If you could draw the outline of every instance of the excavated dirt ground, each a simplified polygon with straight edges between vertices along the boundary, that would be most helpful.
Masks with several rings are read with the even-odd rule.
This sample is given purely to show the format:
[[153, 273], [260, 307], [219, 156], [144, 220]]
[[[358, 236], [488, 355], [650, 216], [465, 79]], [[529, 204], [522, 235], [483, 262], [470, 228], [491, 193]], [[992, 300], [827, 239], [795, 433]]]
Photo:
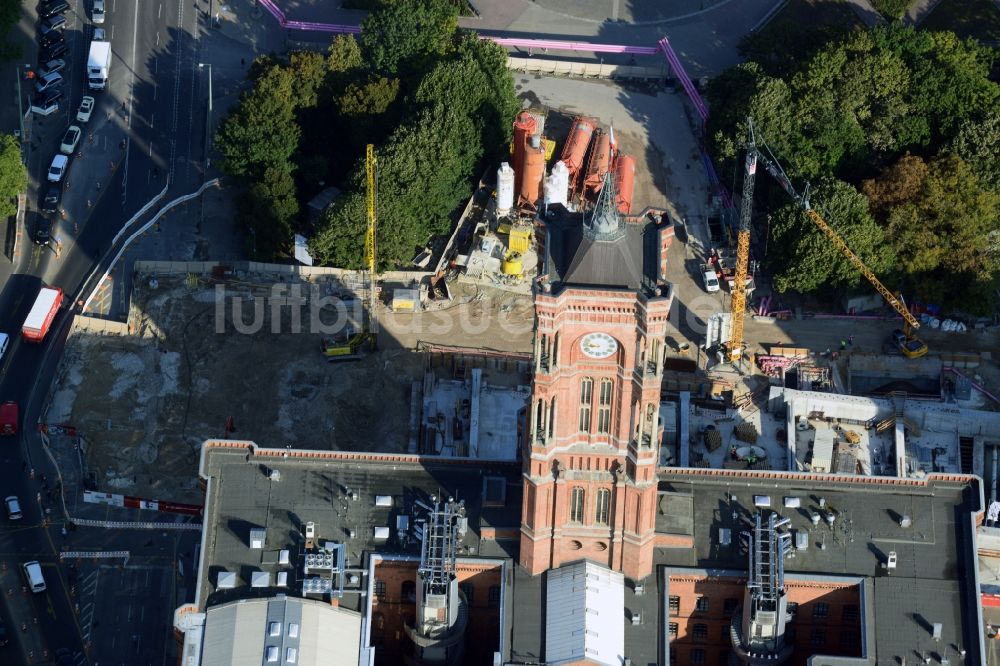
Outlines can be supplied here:
[[[438, 311], [404, 315], [381, 314], [382, 330], [378, 350], [351, 362], [328, 363], [320, 353], [323, 334], [311, 332], [307, 306], [302, 315], [303, 332], [291, 333], [292, 322], [286, 309], [275, 334], [271, 307], [263, 307], [263, 325], [258, 333], [244, 334], [234, 330], [232, 297], [226, 299], [224, 332], [218, 333], [215, 286], [204, 281], [193, 286], [180, 279], [160, 279], [155, 291], [137, 281], [131, 320], [147, 332], [146, 337], [99, 335], [76, 330], [67, 345], [46, 421], [75, 425], [85, 441], [85, 470], [100, 490], [181, 502], [198, 500], [197, 469], [199, 446], [205, 439], [223, 437], [230, 416], [236, 429], [229, 437], [253, 440], [262, 446], [353, 451], [406, 451], [409, 437], [411, 383], [423, 377], [424, 355], [414, 350], [419, 342], [522, 351], [531, 349], [531, 299], [471, 286], [467, 294], [458, 287], [455, 301]], [[269, 287], [228, 286], [229, 295], [268, 294]], [[253, 304], [243, 300], [243, 319], [250, 322]], [[503, 325], [490, 319], [503, 316]]]

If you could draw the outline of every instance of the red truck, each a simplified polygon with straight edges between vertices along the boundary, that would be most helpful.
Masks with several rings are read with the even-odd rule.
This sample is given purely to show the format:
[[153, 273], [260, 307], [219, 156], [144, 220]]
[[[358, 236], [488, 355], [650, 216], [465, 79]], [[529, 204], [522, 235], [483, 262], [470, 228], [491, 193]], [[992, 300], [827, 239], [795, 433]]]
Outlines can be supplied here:
[[8, 401], [0, 405], [0, 435], [17, 435], [19, 409], [17, 402]]
[[24, 340], [32, 342], [41, 342], [47, 333], [55, 316], [61, 305], [63, 297], [63, 292], [60, 288], [42, 287], [22, 327], [22, 336]]

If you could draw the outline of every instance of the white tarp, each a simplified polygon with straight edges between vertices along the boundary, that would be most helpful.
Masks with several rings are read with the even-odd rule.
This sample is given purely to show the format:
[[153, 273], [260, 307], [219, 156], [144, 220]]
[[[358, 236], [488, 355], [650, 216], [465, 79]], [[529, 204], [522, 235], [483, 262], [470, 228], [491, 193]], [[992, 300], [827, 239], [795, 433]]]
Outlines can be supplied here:
[[308, 248], [308, 240], [303, 236], [295, 233], [294, 238], [294, 258], [301, 263], [308, 266], [313, 266], [313, 259], [309, 253]]

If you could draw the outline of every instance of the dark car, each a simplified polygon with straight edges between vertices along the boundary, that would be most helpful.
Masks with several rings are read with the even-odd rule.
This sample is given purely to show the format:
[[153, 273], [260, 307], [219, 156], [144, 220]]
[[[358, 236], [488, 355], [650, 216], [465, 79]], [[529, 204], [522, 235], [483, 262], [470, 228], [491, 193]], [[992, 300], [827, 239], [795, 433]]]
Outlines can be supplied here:
[[61, 32], [65, 28], [66, 22], [66, 17], [59, 14], [57, 14], [42, 21], [39, 27], [39, 31], [43, 36], [57, 31]]
[[40, 54], [40, 61], [45, 62], [62, 56], [66, 54], [68, 50], [67, 45], [63, 42], [59, 42], [43, 49]]
[[56, 1], [43, 4], [39, 9], [39, 17], [45, 19], [60, 14], [64, 13], [70, 9], [69, 3], [64, 0], [56, 0]]
[[44, 246], [49, 244], [51, 239], [52, 223], [50, 219], [42, 217], [38, 217], [36, 222], [33, 236], [33, 240], [36, 244]]
[[58, 211], [61, 200], [62, 190], [57, 186], [52, 186], [46, 190], [41, 204], [41, 208], [43, 212], [51, 214]]
[[1, 620], [0, 623], [0, 646], [6, 646], [9, 642], [9, 637], [5, 626]]
[[57, 30], [53, 30], [40, 36], [39, 41], [40, 44], [45, 50], [56, 44], [64, 43], [65, 39], [61, 31]]
[[54, 651], [58, 666], [71, 665], [75, 663], [73, 659], [72, 654], [67, 648], [60, 648]]
[[41, 93], [37, 93], [32, 100], [32, 106], [45, 107], [50, 106], [60, 100], [63, 94], [61, 88], [54, 88]]

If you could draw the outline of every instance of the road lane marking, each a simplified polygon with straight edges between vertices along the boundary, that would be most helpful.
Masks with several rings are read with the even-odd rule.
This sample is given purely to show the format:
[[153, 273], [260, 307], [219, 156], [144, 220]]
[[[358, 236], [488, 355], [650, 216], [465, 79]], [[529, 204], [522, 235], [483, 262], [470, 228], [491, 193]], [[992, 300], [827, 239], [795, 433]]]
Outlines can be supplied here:
[[160, 19], [162, 14], [162, 3], [161, 3], [158, 8], [158, 19]]

